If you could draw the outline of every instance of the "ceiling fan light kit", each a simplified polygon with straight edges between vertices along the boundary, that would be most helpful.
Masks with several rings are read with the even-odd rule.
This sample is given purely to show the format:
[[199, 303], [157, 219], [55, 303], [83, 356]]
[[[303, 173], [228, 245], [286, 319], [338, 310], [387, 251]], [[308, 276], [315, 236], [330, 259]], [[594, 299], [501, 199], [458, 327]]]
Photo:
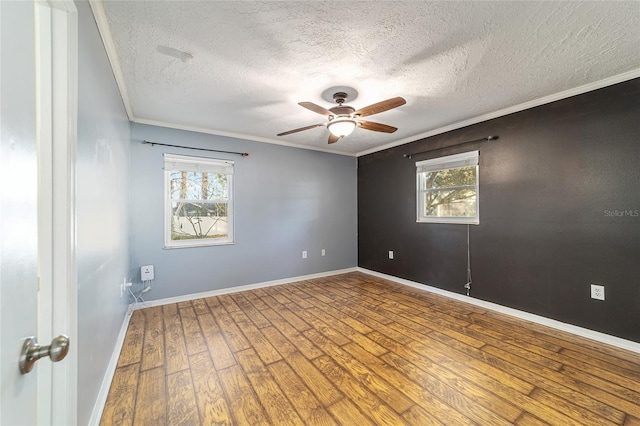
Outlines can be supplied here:
[[340, 138], [350, 135], [356, 127], [356, 121], [351, 119], [338, 117], [328, 123], [327, 127], [332, 134]]
[[333, 94], [333, 98], [338, 105], [331, 108], [327, 109], [311, 102], [300, 102], [299, 105], [321, 115], [324, 115], [329, 120], [326, 123], [307, 126], [280, 133], [276, 136], [283, 136], [317, 127], [326, 126], [330, 133], [328, 141], [329, 144], [336, 143], [339, 139], [349, 135], [358, 127], [368, 130], [387, 133], [392, 133], [396, 131], [396, 127], [374, 122], [361, 120], [361, 117], [377, 114], [400, 106], [406, 104], [406, 100], [401, 97], [396, 97], [370, 105], [359, 110], [347, 105], [343, 105], [347, 98], [347, 93], [341, 91]]

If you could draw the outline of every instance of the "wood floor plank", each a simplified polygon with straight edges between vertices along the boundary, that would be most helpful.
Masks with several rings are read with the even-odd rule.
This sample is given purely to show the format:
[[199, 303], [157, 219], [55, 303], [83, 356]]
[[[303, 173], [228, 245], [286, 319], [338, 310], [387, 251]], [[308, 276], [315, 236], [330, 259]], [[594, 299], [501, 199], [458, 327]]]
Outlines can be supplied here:
[[[505, 359], [509, 359], [513, 361], [502, 365], [503, 368], [535, 385], [539, 389], [543, 389], [557, 396], [595, 413], [601, 417], [611, 419], [617, 422], [621, 422], [624, 417], [624, 412], [607, 404], [606, 401], [608, 397], [608, 393], [602, 402], [599, 398], [594, 398], [593, 393], [598, 391], [592, 388], [587, 384], [563, 375], [563, 373], [529, 364], [524, 357], [520, 362], [515, 362], [510, 354], [509, 356], [502, 355], [501, 358]], [[489, 363], [493, 363], [494, 361], [487, 353], [483, 356]], [[494, 348], [491, 352], [492, 356], [499, 355], [499, 349]], [[482, 351], [486, 351], [486, 346]]]
[[343, 345], [351, 342], [351, 340], [339, 331], [332, 327], [328, 322], [332, 318], [326, 318], [323, 320], [317, 317], [307, 310], [303, 310], [294, 305], [287, 305], [291, 310], [301, 317], [315, 329], [320, 331], [326, 337], [338, 345]]
[[276, 301], [272, 296], [266, 296], [261, 298], [267, 305], [281, 316], [292, 325], [295, 329], [299, 331], [303, 331], [309, 329], [310, 325], [308, 324], [302, 319], [283, 305]]
[[391, 385], [373, 371], [364, 363], [330, 341], [323, 339], [314, 339], [319, 333], [313, 329], [306, 332], [311, 340], [322, 342], [321, 349], [339, 366], [350, 373], [351, 376], [366, 386], [369, 390], [392, 408], [399, 414], [411, 407], [414, 403], [407, 398], [402, 391], [399, 390], [396, 383]]
[[[454, 347], [443, 344], [435, 339], [432, 338], [419, 341], [410, 342], [407, 347], [417, 353], [423, 353], [429, 350], [431, 354], [439, 353], [432, 358], [442, 365], [449, 365], [453, 368], [461, 368], [464, 364], [482, 375], [487, 374], [504, 384], [523, 394], [528, 394], [533, 390], [534, 386], [530, 383], [522, 379], [518, 376], [505, 372], [502, 368], [506, 363], [501, 360], [496, 360], [492, 363], [486, 362], [486, 358], [482, 358], [482, 351], [472, 347], [465, 347], [467, 351], [476, 354], [477, 357], [469, 356], [465, 356], [467, 353], [459, 351]], [[456, 343], [450, 341], [450, 345]], [[471, 369], [468, 374], [472, 374]]]
[[521, 417], [516, 420], [515, 424], [518, 426], [548, 426], [549, 424], [548, 423], [541, 420], [530, 414], [525, 412]]
[[275, 380], [291, 402], [301, 418], [306, 425], [332, 425], [336, 423], [323, 406], [313, 394], [309, 388], [304, 384], [298, 376], [285, 361], [279, 361], [269, 365], [268, 368]]
[[447, 425], [441, 422], [428, 411], [420, 406], [417, 405], [412, 407], [401, 415], [409, 424], [414, 425], [428, 426]]
[[139, 379], [135, 404], [134, 425], [145, 425], [153, 426], [166, 424], [166, 404], [165, 381], [165, 373], [162, 367], [155, 368], [141, 371]]
[[563, 358], [563, 362], [568, 363], [564, 361], [570, 358], [581, 361], [583, 371], [594, 371], [596, 372], [600, 370], [630, 379], [640, 384], [640, 369], [636, 368], [626, 368], [625, 364], [619, 363], [613, 363], [601, 360], [590, 356], [589, 354], [575, 351], [575, 350], [563, 348], [559, 353]]
[[323, 356], [313, 360], [312, 363], [352, 401], [372, 420], [378, 424], [407, 425], [406, 421], [399, 415], [388, 405], [383, 401], [377, 397], [365, 386], [351, 376], [349, 372], [340, 367], [328, 356]]
[[305, 355], [309, 360], [325, 354], [309, 340], [301, 334], [296, 331], [296, 335], [289, 335], [286, 337], [279, 330], [272, 326], [261, 330], [264, 335], [273, 346], [280, 353], [281, 357], [285, 358], [289, 356], [293, 353], [299, 351]]
[[455, 425], [638, 425], [640, 417], [640, 355], [439, 295], [358, 272], [331, 276], [137, 310], [132, 315], [100, 424], [105, 425], [162, 425], [177, 424], [230, 425], [290, 424], [359, 426], [368, 424]]
[[[276, 312], [269, 308], [263, 311], [264, 315], [269, 318], [273, 326], [285, 336], [291, 343], [295, 345], [296, 349], [306, 356], [308, 359], [312, 359], [323, 354], [323, 352], [287, 321]], [[281, 352], [277, 342], [277, 344], [272, 341], [270, 342]], [[267, 329], [263, 329], [262, 331], [266, 336]]]
[[297, 305], [304, 309], [308, 309], [314, 306], [306, 299], [308, 298], [303, 298], [298, 295], [294, 286], [290, 284], [282, 286], [272, 288], [276, 291], [284, 298]]
[[100, 425], [105, 426], [119, 426], [132, 425], [134, 416], [134, 404], [136, 397], [140, 364], [136, 363], [117, 368], [114, 375], [102, 415]]
[[193, 308], [189, 307], [188, 309], [180, 310], [181, 319], [188, 356], [208, 350], [206, 344], [200, 325]]
[[368, 418], [349, 400], [345, 399], [344, 398], [327, 408], [339, 421], [341, 425], [348, 426], [354, 425], [363, 426], [374, 426], [374, 423]]
[[[531, 397], [544, 404], [550, 407], [554, 407], [559, 409], [573, 418], [585, 425], [587, 424], [591, 425], [608, 426], [619, 425], [621, 421], [615, 421], [612, 419], [599, 416], [595, 413], [572, 403], [572, 402], [559, 397], [544, 390], [537, 388], [530, 395]], [[534, 411], [532, 414], [536, 414]]]
[[[428, 382], [424, 382], [419, 385], [389, 363], [384, 360], [374, 356], [355, 344], [349, 344], [344, 347], [344, 350], [353, 355], [387, 381], [418, 404], [421, 404], [424, 400], [425, 387], [432, 394], [436, 395], [439, 392], [434, 392], [434, 387], [430, 386]], [[475, 401], [480, 404], [498, 413], [507, 420], [515, 420], [523, 411], [503, 399], [497, 398], [492, 394], [472, 383], [457, 379], [450, 379], [441, 381], [447, 384], [450, 388], [460, 393], [460, 395], [473, 395]], [[443, 379], [439, 374], [437, 379]]]
[[[530, 383], [548, 389], [553, 392], [559, 389], [553, 382], [549, 383], [540, 377], [556, 378], [556, 383], [560, 383], [580, 391], [591, 397], [599, 395], [597, 399], [606, 404], [617, 409], [633, 414], [638, 412], [640, 405], [636, 405], [620, 395], [614, 395], [605, 391], [591, 382], [600, 380], [592, 376], [582, 376], [588, 381], [582, 381], [573, 377], [567, 373], [566, 368], [560, 373], [542, 368], [536, 368], [535, 371], [526, 371], [525, 364], [515, 365], [496, 358], [478, 349], [470, 347], [466, 347], [450, 341], [449, 344], [457, 346], [457, 349], [470, 355], [474, 358], [474, 362], [479, 361], [489, 365], [497, 366], [506, 375], [504, 379], [506, 384], [513, 383], [513, 378], [517, 377]], [[625, 396], [633, 398], [634, 396], [629, 390], [623, 389]], [[556, 413], [555, 410], [549, 410], [549, 415]], [[612, 388], [616, 386], [612, 384], [606, 384]], [[568, 424], [566, 419], [563, 424]]]
[[145, 316], [142, 310], [137, 310], [132, 313], [127, 331], [120, 355], [119, 357], [117, 366], [121, 367], [136, 363], [140, 363], [142, 358], [142, 353], [144, 340], [145, 326]]
[[184, 370], [166, 376], [167, 384], [167, 395], [168, 399], [167, 410], [167, 425], [196, 426], [201, 424], [198, 412], [196, 400], [190, 371]]
[[224, 306], [228, 313], [235, 312], [241, 312], [242, 310], [233, 299], [231, 295], [229, 294], [224, 294], [226, 295], [221, 295], [216, 298], [219, 300], [220, 304], [224, 305]]
[[220, 326], [224, 337], [232, 351], [235, 352], [247, 349], [251, 347], [251, 345], [240, 330], [234, 321], [222, 305], [219, 305], [211, 307], [211, 311], [216, 321]]
[[252, 386], [258, 398], [261, 402], [270, 419], [272, 424], [285, 425], [290, 425], [292, 426], [302, 424], [302, 420], [266, 367], [253, 349], [247, 349], [236, 354], [239, 363]]
[[235, 322], [263, 362], [267, 364], [281, 360], [282, 358], [276, 349], [243, 312], [232, 312], [231, 316]]
[[206, 299], [197, 299], [192, 301], [192, 305], [196, 315], [202, 315], [210, 313], [209, 308], [209, 303], [210, 299], [215, 299], [217, 302], [217, 299], [213, 298], [210, 298]]
[[228, 368], [218, 371], [218, 374], [229, 403], [233, 419], [233, 424], [252, 426], [255, 425], [268, 425], [270, 422], [268, 417], [261, 405], [257, 400], [254, 392], [250, 384], [239, 365], [235, 365]]
[[236, 365], [236, 360], [233, 354], [220, 331], [211, 314], [206, 314], [197, 316], [205, 338], [205, 340], [215, 366], [217, 370], [221, 370], [231, 366]]
[[158, 367], [164, 365], [164, 329], [162, 317], [162, 307], [152, 307], [144, 310], [145, 318], [146, 317], [143, 349], [142, 356], [141, 370], [145, 370]]
[[624, 426], [640, 426], [640, 419], [632, 416], [627, 416]]
[[333, 315], [327, 316], [327, 314], [317, 308], [313, 307], [305, 310], [315, 316], [320, 321], [325, 320], [326, 322], [332, 330], [336, 330], [351, 341], [355, 342], [366, 348], [368, 350], [376, 355], [383, 355], [387, 350], [370, 339], [365, 335], [353, 328], [341, 319]]
[[256, 327], [260, 329], [271, 325], [270, 323], [263, 315], [259, 310], [255, 308], [253, 304], [245, 297], [243, 293], [239, 293], [232, 295], [233, 300], [240, 306], [245, 315], [250, 318]]
[[229, 405], [223, 391], [221, 382], [211, 360], [210, 356], [208, 352], [200, 352], [194, 354], [190, 357], [191, 369], [197, 403], [202, 425], [224, 425], [228, 426], [232, 425], [232, 420]]
[[343, 394], [318, 370], [314, 364], [301, 354], [298, 351], [289, 355], [285, 360], [289, 365], [323, 405], [328, 406], [333, 404], [343, 398]]
[[166, 372], [170, 374], [189, 368], [186, 345], [182, 323], [176, 304], [172, 304], [163, 306], [163, 316], [165, 335], [164, 334], [165, 346]]
[[185, 310], [193, 310], [193, 306], [191, 301], [182, 301], [184, 302], [179, 302], [177, 303], [179, 312], [182, 314], [182, 311]]
[[[480, 424], [503, 425], [513, 424], [510, 420], [504, 418], [503, 415], [509, 416], [509, 412], [515, 411], [512, 406], [508, 412], [494, 412], [476, 402], [486, 400], [478, 397], [475, 393], [465, 394], [458, 391], [454, 388], [439, 380], [439, 378], [415, 367], [415, 365], [398, 356], [393, 353], [387, 353], [382, 358], [395, 368], [401, 371], [413, 381], [421, 384], [429, 389], [429, 392], [436, 396], [443, 402], [472, 420]], [[492, 403], [499, 403], [509, 406], [504, 402], [496, 398]]]
[[[196, 304], [194, 300], [194, 308], [196, 309], [196, 313], [199, 315], [209, 313], [208, 309], [220, 305], [220, 301], [218, 297], [212, 296], [213, 297], [209, 297], [202, 299], [198, 299], [200, 300], [199, 304], [200, 308], [198, 309]], [[203, 312], [199, 312], [200, 309]]]
[[248, 291], [243, 293], [243, 294], [249, 301], [254, 307], [256, 309], [259, 311], [269, 308], [269, 307], [260, 297], [256, 291]]

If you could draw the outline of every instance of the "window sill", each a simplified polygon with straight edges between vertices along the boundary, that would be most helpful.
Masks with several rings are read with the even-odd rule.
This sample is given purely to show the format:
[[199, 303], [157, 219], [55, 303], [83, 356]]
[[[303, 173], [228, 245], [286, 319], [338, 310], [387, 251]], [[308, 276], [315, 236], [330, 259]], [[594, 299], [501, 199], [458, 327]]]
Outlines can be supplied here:
[[227, 241], [229, 242], [209, 243], [205, 244], [199, 243], [201, 244], [195, 243], [188, 244], [172, 245], [164, 245], [163, 248], [165, 250], [169, 250], [186, 248], [209, 247], [222, 246], [231, 245], [235, 245], [235, 241]]
[[422, 223], [429, 224], [427, 223], [442, 224], [456, 224], [479, 225], [479, 219], [463, 220], [457, 219], [459, 218], [454, 219], [442, 218], [437, 218], [432, 220], [417, 220], [416, 223]]

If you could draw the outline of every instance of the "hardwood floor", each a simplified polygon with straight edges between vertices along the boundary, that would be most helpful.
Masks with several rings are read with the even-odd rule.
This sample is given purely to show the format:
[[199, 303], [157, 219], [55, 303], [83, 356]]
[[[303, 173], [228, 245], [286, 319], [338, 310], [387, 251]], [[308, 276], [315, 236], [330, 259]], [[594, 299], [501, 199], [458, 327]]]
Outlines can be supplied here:
[[640, 355], [439, 296], [359, 273], [353, 273], [134, 311], [100, 424], [104, 425], [261, 425], [473, 425], [640, 425]]

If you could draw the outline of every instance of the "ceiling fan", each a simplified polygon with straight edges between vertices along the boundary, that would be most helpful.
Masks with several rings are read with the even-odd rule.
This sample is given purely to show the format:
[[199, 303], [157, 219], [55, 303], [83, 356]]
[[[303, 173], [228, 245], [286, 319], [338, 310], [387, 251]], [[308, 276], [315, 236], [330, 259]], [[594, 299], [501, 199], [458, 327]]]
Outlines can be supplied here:
[[350, 106], [344, 104], [347, 98], [347, 93], [343, 92], [337, 92], [332, 96], [338, 105], [331, 108], [327, 109], [311, 102], [300, 102], [299, 105], [328, 118], [327, 122], [312, 125], [280, 133], [276, 136], [283, 136], [317, 127], [326, 126], [330, 132], [328, 143], [332, 144], [336, 142], [341, 138], [351, 134], [356, 127], [360, 127], [367, 130], [389, 133], [395, 132], [398, 128], [391, 126], [369, 121], [361, 120], [361, 118], [383, 112], [406, 104], [406, 100], [401, 97], [396, 97], [379, 102], [357, 110]]

